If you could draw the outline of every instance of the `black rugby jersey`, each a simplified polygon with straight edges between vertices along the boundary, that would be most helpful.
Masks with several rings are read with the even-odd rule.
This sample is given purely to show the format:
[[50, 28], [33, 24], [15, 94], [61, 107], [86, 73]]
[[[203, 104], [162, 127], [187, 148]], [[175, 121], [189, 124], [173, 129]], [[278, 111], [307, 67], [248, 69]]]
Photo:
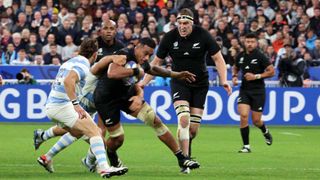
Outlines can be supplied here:
[[265, 88], [265, 84], [263, 79], [259, 79], [251, 81], [246, 81], [245, 77], [244, 79], [244, 74], [248, 72], [255, 74], [260, 74], [264, 72], [267, 67], [271, 64], [269, 60], [262, 52], [257, 49], [255, 49], [249, 54], [248, 54], [244, 51], [239, 54], [236, 59], [236, 63], [235, 64], [237, 68], [241, 70], [242, 74], [242, 78], [241, 89], [263, 89]]
[[106, 44], [102, 38], [102, 37], [99, 36], [97, 39], [98, 43], [98, 47], [99, 47], [98, 51], [98, 55], [96, 61], [96, 62], [101, 61], [99, 60], [105, 56], [110, 55], [119, 50], [125, 47], [124, 46], [121, 42], [120, 42], [115, 39], [114, 41], [115, 41], [113, 45], [109, 46]]
[[[123, 97], [135, 95], [133, 91], [132, 93], [130, 87], [135, 83], [130, 80], [130, 77], [125, 78], [121, 79], [112, 79], [108, 78], [107, 73], [109, 67], [108, 67], [103, 74], [99, 79], [97, 86], [95, 90], [95, 97], [99, 97], [100, 98], [95, 98], [95, 102], [99, 102], [106, 101], [109, 99], [112, 99], [116, 97]], [[125, 67], [128, 63], [128, 62], [132, 61], [136, 63], [137, 63], [137, 61], [134, 54], [134, 48], [124, 48], [120, 50], [114, 53], [114, 54], [121, 55], [126, 55], [127, 59]], [[130, 88], [130, 93], [129, 91]]]
[[[202, 28], [198, 26], [194, 25], [193, 29], [191, 34], [185, 38], [180, 36], [177, 28], [165, 34], [159, 46], [157, 53], [157, 57], [164, 59], [168, 54], [172, 59], [172, 70], [180, 72], [181, 71], [188, 71], [196, 75], [196, 81], [190, 84], [185, 81], [186, 85], [193, 86], [199, 86], [208, 85], [208, 73], [206, 65], [206, 55], [208, 54], [211, 56], [215, 54], [220, 50], [219, 46], [209, 33], [209, 32]], [[172, 82], [182, 82], [176, 79], [172, 79]]]

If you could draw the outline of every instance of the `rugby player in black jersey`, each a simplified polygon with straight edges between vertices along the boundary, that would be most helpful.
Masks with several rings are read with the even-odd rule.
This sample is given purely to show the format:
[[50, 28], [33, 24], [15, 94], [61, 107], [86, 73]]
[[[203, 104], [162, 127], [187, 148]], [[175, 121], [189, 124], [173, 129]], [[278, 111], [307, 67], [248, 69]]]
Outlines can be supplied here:
[[238, 79], [238, 73], [241, 69], [242, 79], [238, 100], [238, 111], [240, 115], [240, 130], [243, 143], [243, 146], [239, 153], [251, 153], [249, 142], [249, 130], [248, 119], [250, 110], [251, 110], [253, 123], [256, 127], [260, 128], [264, 136], [267, 145], [272, 145], [272, 137], [269, 130], [265, 125], [261, 118], [265, 102], [265, 87], [264, 78], [268, 78], [274, 76], [275, 72], [274, 68], [267, 57], [263, 53], [257, 49], [258, 43], [257, 38], [255, 34], [247, 34], [245, 38], [245, 51], [240, 53], [237, 57], [233, 70], [232, 81], [234, 85], [237, 85]]
[[123, 144], [124, 138], [124, 132], [120, 122], [120, 111], [123, 111], [141, 120], [146, 124], [152, 127], [161, 141], [168, 146], [171, 151], [176, 155], [180, 167], [193, 169], [199, 167], [199, 163], [184, 156], [177, 143], [169, 130], [161, 121], [150, 106], [143, 100], [143, 90], [133, 82], [131, 80], [131, 76], [138, 80], [144, 76], [144, 73], [148, 73], [165, 77], [169, 77], [183, 81], [193, 82], [195, 79], [195, 75], [187, 71], [175, 72], [156, 66], [150, 66], [148, 61], [153, 52], [156, 45], [154, 41], [150, 38], [142, 38], [135, 48], [125, 48], [115, 53], [115, 55], [105, 56], [111, 59], [116, 58], [122, 58], [126, 60], [126, 62], [132, 61], [136, 62], [137, 66], [136, 68], [129, 68], [112, 63], [107, 65], [103, 63], [97, 63], [91, 70], [93, 74], [100, 77], [94, 94], [94, 99], [96, 108], [106, 127], [109, 133], [109, 137], [107, 141], [108, 155], [111, 165], [115, 167], [121, 166], [121, 162], [119, 159], [116, 151]]
[[[179, 72], [180, 71], [188, 71], [196, 75], [196, 81], [190, 82], [183, 81], [176, 79], [171, 80], [171, 92], [177, 116], [178, 122], [177, 136], [184, 155], [189, 156], [191, 155], [191, 142], [196, 136], [201, 122], [204, 106], [209, 85], [208, 77], [208, 73], [206, 65], [206, 54], [210, 55], [216, 65], [220, 78], [220, 83], [230, 95], [232, 90], [226, 79], [227, 70], [226, 65], [220, 50], [219, 46], [209, 33], [209, 32], [200, 27], [193, 24], [193, 14], [191, 10], [187, 8], [180, 10], [178, 17], [177, 16], [178, 27], [164, 35], [163, 39], [161, 41], [156, 55], [151, 64], [156, 65], [160, 65], [165, 57], [169, 55], [172, 59], [172, 70]], [[142, 86], [146, 85], [153, 77], [147, 75], [139, 85]], [[185, 173], [189, 173], [190, 169], [182, 169], [181, 172]]]

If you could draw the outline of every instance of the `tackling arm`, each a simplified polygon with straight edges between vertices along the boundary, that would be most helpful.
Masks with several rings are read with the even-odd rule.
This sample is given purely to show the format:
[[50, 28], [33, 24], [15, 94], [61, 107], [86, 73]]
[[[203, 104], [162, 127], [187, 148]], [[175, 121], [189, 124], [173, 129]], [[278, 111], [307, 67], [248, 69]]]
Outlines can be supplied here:
[[64, 86], [66, 93], [70, 100], [76, 100], [77, 98], [75, 87], [77, 82], [79, 81], [79, 79], [78, 75], [75, 71], [71, 70], [68, 74], [64, 80]]
[[91, 67], [91, 70], [92, 74], [97, 76], [104, 72], [110, 63], [113, 62], [120, 65], [124, 65], [126, 61], [126, 56], [122, 55], [109, 55], [111, 56], [106, 56], [101, 59], [101, 60]]

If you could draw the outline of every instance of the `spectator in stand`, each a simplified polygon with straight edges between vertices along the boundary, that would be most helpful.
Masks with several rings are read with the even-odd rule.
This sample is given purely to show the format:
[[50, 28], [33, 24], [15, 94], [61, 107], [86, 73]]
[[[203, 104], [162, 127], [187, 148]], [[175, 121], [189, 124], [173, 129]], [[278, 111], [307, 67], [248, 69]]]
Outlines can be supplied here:
[[317, 35], [315, 34], [313, 29], [309, 29], [307, 32], [306, 37], [307, 37], [306, 42], [306, 46], [308, 49], [308, 51], [312, 51], [313, 50], [315, 46], [315, 42], [317, 38]]
[[261, 5], [261, 6], [263, 10], [264, 15], [268, 18], [269, 21], [272, 21], [273, 20], [275, 16], [275, 12], [274, 11], [269, 5], [269, 1], [267, 0], [262, 0]]
[[40, 26], [38, 32], [38, 34], [37, 43], [42, 44], [40, 45], [44, 46], [48, 43], [47, 40], [47, 32], [45, 27], [44, 26]]
[[132, 33], [133, 35], [131, 28], [126, 28], [124, 31], [123, 37], [121, 43], [122, 41], [122, 43], [126, 48], [130, 43], [131, 45], [132, 37]]
[[169, 22], [163, 26], [163, 31], [166, 33], [170, 31], [170, 25], [173, 24], [176, 26], [178, 25], [176, 21], [176, 19], [177, 15], [175, 13], [171, 13], [169, 17]]
[[29, 28], [29, 24], [27, 23], [26, 14], [24, 12], [20, 12], [18, 16], [18, 20], [13, 26], [11, 30], [11, 32], [20, 32], [24, 29], [27, 28], [27, 29]]
[[44, 63], [43, 56], [41, 55], [36, 55], [34, 58], [33, 65], [38, 65], [39, 66], [44, 65]]
[[42, 6], [41, 4], [40, 12], [42, 19], [47, 18], [49, 18], [50, 20], [51, 17], [48, 10], [48, 6], [43, 4]]
[[276, 38], [272, 43], [274, 49], [277, 54], [280, 48], [281, 49], [283, 47], [284, 43], [283, 35], [282, 31], [278, 31], [276, 34]]
[[20, 49], [25, 49], [26, 45], [23, 41], [22, 43], [22, 38], [20, 33], [16, 32], [17, 33], [13, 33], [12, 36], [12, 42], [15, 48], [16, 52], [19, 52]]
[[1, 27], [4, 29], [8, 29], [8, 30], [12, 29], [14, 21], [13, 23], [13, 20], [6, 14], [8, 13], [4, 13], [0, 14], [1, 23], [0, 26]]
[[146, 27], [144, 19], [144, 17], [143, 13], [137, 12], [135, 18], [135, 24], [133, 25], [136, 25], [140, 27], [142, 30], [145, 26]]
[[56, 13], [54, 12], [51, 16], [51, 22], [52, 26], [58, 28], [56, 27], [60, 26], [61, 22], [61, 19], [60, 21], [58, 13]]
[[61, 66], [61, 61], [59, 57], [57, 56], [53, 56], [52, 59], [52, 63], [49, 65]]
[[310, 51], [310, 56], [311, 54], [312, 59], [320, 62], [320, 38], [319, 38], [315, 40], [315, 44], [314, 48]]
[[23, 29], [21, 33], [21, 40], [23, 44], [27, 45], [29, 42], [30, 34], [30, 30], [28, 29]]
[[[55, 38], [56, 40], [56, 38], [54, 34], [49, 34], [47, 37], [47, 43], [44, 47], [43, 45], [42, 52], [43, 55], [49, 52], [50, 52], [50, 45], [52, 44], [56, 44]], [[62, 47], [60, 45], [56, 45], [57, 47], [57, 52], [60, 54], [62, 54]]]
[[33, 20], [32, 20], [30, 28], [31, 32], [37, 32], [42, 23], [43, 20], [41, 15], [40, 11], [36, 11], [33, 16]]
[[11, 34], [9, 30], [5, 28], [2, 30], [2, 36], [0, 36], [0, 40], [1, 44], [0, 42], [0, 48], [2, 45], [3, 49], [1, 49], [5, 51], [6, 50], [5, 46], [6, 48], [10, 42], [11, 38]]
[[[75, 13], [69, 13], [69, 17], [68, 18], [70, 21], [70, 27], [75, 34], [79, 32], [81, 29], [81, 25], [83, 21], [78, 21], [77, 17]], [[91, 19], [90, 26], [92, 26], [92, 21]], [[91, 15], [90, 17], [92, 18]]]
[[90, 37], [90, 36], [92, 32], [91, 25], [92, 27], [92, 25], [88, 19], [84, 19], [82, 22], [82, 29], [77, 33], [75, 43], [76, 45], [80, 45], [83, 40], [84, 39], [88, 37]]
[[7, 46], [6, 51], [3, 51], [1, 57], [1, 64], [6, 65], [12, 64], [11, 63], [12, 61], [18, 58], [18, 56], [17, 52], [16, 52], [13, 44], [11, 43], [10, 42]]
[[18, 53], [18, 58], [10, 62], [10, 65], [29, 65], [31, 64], [29, 60], [27, 59], [27, 55], [24, 49], [20, 49]]
[[315, 7], [314, 10], [314, 15], [310, 20], [310, 28], [314, 30], [315, 33], [316, 31], [317, 36], [320, 37], [320, 4], [319, 7]]
[[50, 45], [50, 52], [46, 53], [43, 57], [45, 63], [44, 63], [45, 65], [52, 64], [53, 60], [52, 62], [53, 57], [58, 57], [61, 63], [62, 61], [60, 54], [58, 54], [57, 49], [57, 45], [53, 43], [51, 44]]
[[270, 62], [274, 65], [272, 66], [275, 66], [276, 58], [277, 58], [277, 54], [274, 50], [273, 46], [272, 45], [268, 45], [268, 47], [267, 47], [265, 55], [269, 58]]
[[278, 31], [282, 29], [283, 25], [287, 24], [287, 23], [284, 19], [281, 13], [277, 13], [275, 17], [275, 19], [276, 20], [272, 21], [273, 29], [274, 31]]
[[57, 38], [56, 36], [57, 40], [57, 44], [61, 46], [65, 46], [66, 44], [65, 45], [65, 41], [64, 39], [66, 35], [72, 35], [70, 36], [75, 37], [76, 34], [75, 33], [71, 28], [70, 20], [69, 19], [65, 19], [63, 22], [62, 26], [58, 27]]
[[37, 54], [41, 54], [42, 50], [42, 45], [38, 43], [37, 42], [37, 35], [35, 33], [31, 33], [29, 38], [29, 42], [26, 46], [26, 50], [27, 54], [31, 53], [30, 51], [31, 47], [34, 48], [35, 48], [35, 53]]
[[62, 6], [61, 8], [60, 6], [60, 11], [58, 15], [59, 19], [60, 22], [64, 22], [65, 19], [68, 19], [69, 15], [69, 11], [67, 7], [63, 5]]
[[73, 43], [73, 39], [71, 35], [67, 35], [65, 38], [66, 46], [65, 45], [62, 49], [62, 55], [61, 53], [62, 61], [64, 62], [68, 60], [73, 57], [74, 52], [78, 51], [78, 46], [77, 46]]

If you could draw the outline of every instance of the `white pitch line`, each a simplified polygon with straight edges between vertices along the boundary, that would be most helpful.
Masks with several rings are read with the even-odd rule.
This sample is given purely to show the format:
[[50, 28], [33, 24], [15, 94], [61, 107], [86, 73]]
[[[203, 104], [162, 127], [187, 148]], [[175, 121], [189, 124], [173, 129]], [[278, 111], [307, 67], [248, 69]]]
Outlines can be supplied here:
[[280, 132], [280, 134], [282, 134], [292, 136], [301, 136], [303, 135], [295, 133], [287, 132]]

